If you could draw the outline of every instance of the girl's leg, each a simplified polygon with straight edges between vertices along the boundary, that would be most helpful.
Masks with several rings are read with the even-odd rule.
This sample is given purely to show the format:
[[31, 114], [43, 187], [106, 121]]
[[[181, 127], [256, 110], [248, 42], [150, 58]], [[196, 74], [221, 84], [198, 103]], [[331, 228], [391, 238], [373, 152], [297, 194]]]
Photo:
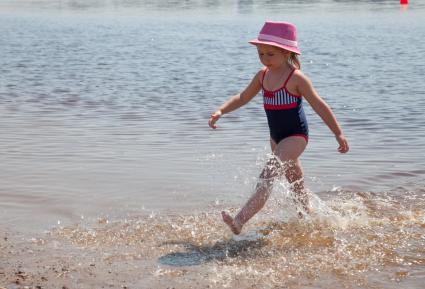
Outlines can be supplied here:
[[[291, 186], [296, 198], [301, 204], [305, 212], [308, 213], [310, 212], [309, 201], [307, 193], [304, 186], [303, 176], [303, 172], [301, 164], [299, 157], [302, 153], [306, 147], [307, 143], [304, 138], [295, 136], [288, 138], [292, 144], [284, 143], [281, 145], [283, 141], [277, 145], [276, 145], [274, 153], [279, 156], [282, 156], [281, 160], [285, 163], [284, 172], [285, 176]], [[287, 154], [284, 151], [288, 150], [288, 144], [293, 150], [291, 156], [293, 157], [298, 154], [298, 158], [292, 158], [284, 159]], [[301, 212], [299, 216], [302, 216]]]
[[257, 183], [255, 192], [250, 198], [239, 212], [234, 219], [224, 211], [222, 213], [223, 221], [230, 227], [234, 234], [239, 234], [241, 230], [243, 225], [257, 213], [263, 207], [267, 200], [270, 194], [273, 182], [278, 176], [282, 174], [282, 167], [281, 162], [274, 156], [270, 158], [265, 167], [264, 167]]
[[[298, 171], [294, 169], [292, 165], [289, 166], [285, 163], [298, 162], [298, 158], [304, 150], [307, 144], [304, 138], [296, 136], [286, 138], [277, 145], [272, 141], [271, 143], [272, 149], [275, 155], [268, 161], [260, 176], [259, 180], [257, 184], [255, 193], [253, 195], [247, 202], [234, 219], [225, 212], [222, 212], [222, 216], [225, 223], [230, 227], [234, 234], [239, 234], [244, 224], [256, 214], [264, 205], [270, 194], [274, 180], [284, 173], [286, 177], [290, 176], [299, 180], [295, 174]], [[301, 171], [301, 179], [302, 177], [302, 169]], [[291, 170], [291, 174], [287, 172]]]
[[[287, 167], [285, 171], [285, 175], [292, 188], [292, 190], [295, 194], [296, 200], [302, 205], [303, 209], [306, 213], [310, 213], [311, 209], [310, 208], [308, 196], [307, 191], [305, 190], [303, 177], [303, 173], [301, 165], [300, 160], [295, 161], [297, 162], [287, 161]], [[303, 213], [299, 211], [299, 216], [303, 218]]]

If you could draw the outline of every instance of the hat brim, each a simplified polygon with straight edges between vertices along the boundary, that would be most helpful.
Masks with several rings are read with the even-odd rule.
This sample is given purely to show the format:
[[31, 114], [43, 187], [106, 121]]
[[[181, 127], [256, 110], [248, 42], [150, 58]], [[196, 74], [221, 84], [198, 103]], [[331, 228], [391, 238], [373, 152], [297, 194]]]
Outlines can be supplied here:
[[267, 45], [268, 45], [276, 47], [289, 51], [293, 52], [299, 55], [301, 54], [300, 50], [296, 47], [285, 45], [270, 41], [267, 41], [256, 39], [252, 40], [247, 42], [254, 45], [260, 44]]

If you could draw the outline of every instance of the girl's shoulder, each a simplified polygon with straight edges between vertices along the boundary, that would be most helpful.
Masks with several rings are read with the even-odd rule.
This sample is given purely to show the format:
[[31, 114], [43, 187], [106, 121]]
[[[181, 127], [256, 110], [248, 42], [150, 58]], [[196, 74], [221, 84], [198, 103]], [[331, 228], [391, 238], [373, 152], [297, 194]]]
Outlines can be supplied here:
[[256, 74], [255, 77], [260, 83], [261, 85], [264, 78], [265, 73], [267, 69], [267, 67], [265, 67], [261, 68]]
[[263, 76], [266, 72], [267, 71], [267, 67], [262, 67], [257, 73], [257, 75]]
[[293, 71], [292, 77], [296, 79], [300, 79], [307, 78], [307, 77], [303, 72], [301, 69], [295, 68], [294, 69], [294, 73]]
[[292, 81], [296, 83], [298, 85], [305, 85], [309, 83], [310, 83], [310, 79], [303, 73], [301, 69], [295, 69], [292, 75]]

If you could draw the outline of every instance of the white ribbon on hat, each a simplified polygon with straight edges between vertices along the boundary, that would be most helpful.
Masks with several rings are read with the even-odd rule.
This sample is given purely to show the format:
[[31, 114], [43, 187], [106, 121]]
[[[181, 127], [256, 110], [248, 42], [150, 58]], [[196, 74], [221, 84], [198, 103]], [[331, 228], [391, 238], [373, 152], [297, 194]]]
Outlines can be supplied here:
[[297, 47], [297, 41], [293, 41], [279, 37], [271, 35], [263, 34], [259, 34], [258, 39], [258, 40], [273, 41], [279, 43], [279, 44], [288, 45], [293, 47]]

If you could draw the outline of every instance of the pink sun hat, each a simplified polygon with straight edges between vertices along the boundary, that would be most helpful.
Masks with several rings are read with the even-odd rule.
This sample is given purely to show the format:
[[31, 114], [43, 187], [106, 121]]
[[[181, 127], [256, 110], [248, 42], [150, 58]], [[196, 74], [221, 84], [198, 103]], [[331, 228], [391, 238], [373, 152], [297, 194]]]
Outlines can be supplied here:
[[254, 45], [259, 44], [264, 44], [273, 46], [277, 47], [293, 52], [297, 54], [301, 54], [297, 44], [296, 37], [296, 28], [293, 24], [286, 22], [282, 22], [266, 21], [259, 34], [257, 38], [248, 42]]

